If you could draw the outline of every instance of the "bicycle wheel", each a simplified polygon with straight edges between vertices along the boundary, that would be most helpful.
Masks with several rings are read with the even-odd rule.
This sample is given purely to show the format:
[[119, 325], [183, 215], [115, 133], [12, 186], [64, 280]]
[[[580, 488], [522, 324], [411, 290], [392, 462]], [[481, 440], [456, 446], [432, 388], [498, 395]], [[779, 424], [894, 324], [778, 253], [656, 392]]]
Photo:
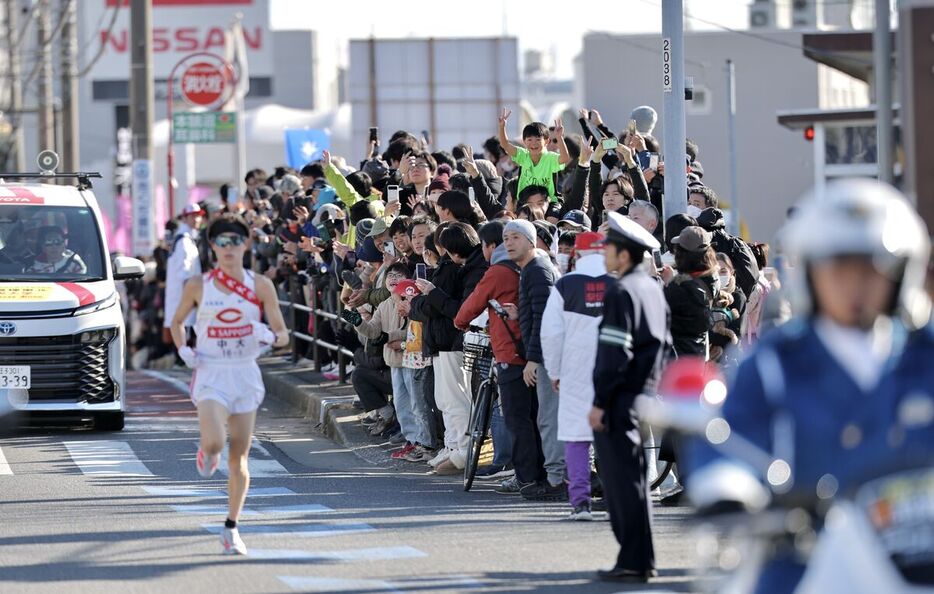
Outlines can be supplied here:
[[474, 480], [483, 446], [489, 431], [492, 414], [493, 396], [494, 387], [490, 380], [484, 380], [479, 386], [477, 396], [472, 405], [469, 429], [469, 441], [468, 454], [464, 471], [464, 491], [470, 491]]
[[657, 478], [651, 484], [649, 490], [653, 491], [659, 487], [663, 483], [670, 473], [672, 469], [674, 462], [670, 461], [664, 461], [664, 465], [660, 469]]

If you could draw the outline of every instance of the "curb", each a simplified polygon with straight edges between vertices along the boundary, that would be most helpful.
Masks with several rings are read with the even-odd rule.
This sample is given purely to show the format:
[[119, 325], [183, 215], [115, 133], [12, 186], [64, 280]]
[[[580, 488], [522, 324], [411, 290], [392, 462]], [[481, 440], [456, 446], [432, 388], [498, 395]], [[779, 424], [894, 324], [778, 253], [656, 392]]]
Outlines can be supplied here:
[[361, 411], [352, 407], [356, 394], [351, 384], [340, 384], [336, 381], [328, 380], [314, 370], [313, 362], [305, 361], [293, 365], [290, 360], [279, 357], [272, 357], [259, 360], [266, 391], [266, 396], [284, 403], [300, 413], [313, 424], [313, 428], [342, 447], [352, 451], [368, 463], [385, 468], [411, 472], [415, 470], [430, 471], [426, 464], [390, 459], [390, 452], [398, 446], [391, 446], [388, 441], [379, 441], [370, 436], [359, 422]]

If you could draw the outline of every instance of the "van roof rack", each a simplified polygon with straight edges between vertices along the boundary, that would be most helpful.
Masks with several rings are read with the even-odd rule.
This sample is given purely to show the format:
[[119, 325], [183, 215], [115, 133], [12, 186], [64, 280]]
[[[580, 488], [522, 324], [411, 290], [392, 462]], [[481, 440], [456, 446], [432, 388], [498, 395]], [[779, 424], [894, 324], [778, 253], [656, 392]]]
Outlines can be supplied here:
[[91, 178], [101, 179], [102, 175], [98, 172], [64, 172], [46, 173], [36, 172], [18, 173], [14, 172], [8, 173], [4, 172], [0, 174], [0, 179], [4, 180], [8, 178], [25, 179], [65, 179], [76, 178], [78, 181], [78, 189], [81, 190], [91, 189], [93, 187], [90, 181]]

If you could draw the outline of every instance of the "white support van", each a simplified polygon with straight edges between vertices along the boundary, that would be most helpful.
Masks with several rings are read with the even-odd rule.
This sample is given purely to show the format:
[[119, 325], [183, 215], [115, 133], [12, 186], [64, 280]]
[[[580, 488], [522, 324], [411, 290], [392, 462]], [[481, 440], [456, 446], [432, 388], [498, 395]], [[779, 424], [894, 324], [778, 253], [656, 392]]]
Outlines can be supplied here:
[[[29, 417], [91, 419], [99, 430], [122, 430], [126, 405], [126, 328], [115, 282], [143, 276], [144, 264], [135, 258], [117, 257], [111, 263], [98, 205], [88, 180], [97, 174], [53, 174], [47, 171], [42, 174], [0, 174], [0, 370], [0, 406], [26, 412]], [[67, 185], [49, 185], [50, 177], [74, 180]]]

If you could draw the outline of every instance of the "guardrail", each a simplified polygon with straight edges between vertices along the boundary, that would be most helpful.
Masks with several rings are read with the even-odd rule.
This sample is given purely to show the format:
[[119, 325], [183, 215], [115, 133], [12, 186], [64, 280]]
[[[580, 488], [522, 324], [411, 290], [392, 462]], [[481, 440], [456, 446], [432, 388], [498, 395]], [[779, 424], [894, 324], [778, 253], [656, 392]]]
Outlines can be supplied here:
[[314, 319], [311, 325], [312, 331], [311, 335], [297, 329], [297, 319], [299, 311], [306, 312], [310, 316], [341, 322], [343, 321], [337, 314], [318, 308], [318, 292], [316, 288], [309, 290], [310, 306], [294, 302], [296, 291], [294, 279], [289, 279], [289, 289], [290, 300], [280, 299], [280, 305], [291, 337], [292, 363], [297, 363], [300, 358], [299, 354], [298, 341], [303, 341], [312, 344], [312, 358], [317, 372], [321, 372], [322, 367], [321, 358], [322, 349], [335, 353], [338, 366], [339, 383], [347, 383], [347, 359], [353, 360], [354, 353], [343, 347], [324, 340], [318, 337], [319, 331], [318, 319]]

